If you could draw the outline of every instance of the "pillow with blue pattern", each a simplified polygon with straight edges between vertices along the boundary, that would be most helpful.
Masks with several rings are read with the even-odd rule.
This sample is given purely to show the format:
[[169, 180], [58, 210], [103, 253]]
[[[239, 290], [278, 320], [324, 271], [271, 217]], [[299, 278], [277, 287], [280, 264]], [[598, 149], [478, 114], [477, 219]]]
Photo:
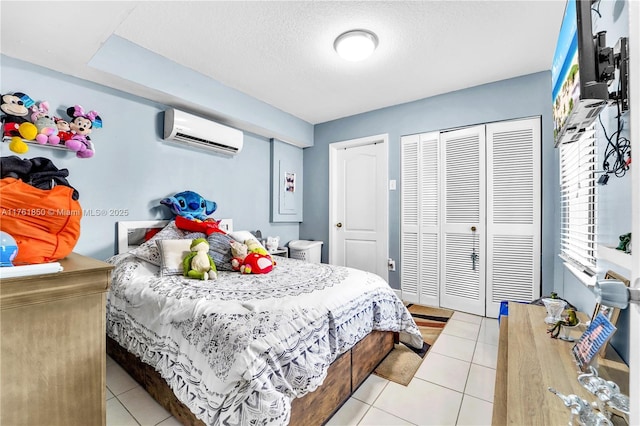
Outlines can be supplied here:
[[233, 239], [229, 235], [217, 232], [214, 232], [207, 237], [207, 240], [210, 246], [209, 250], [209, 254], [212, 258], [218, 271], [233, 271], [231, 262], [232, 256], [230, 243]]

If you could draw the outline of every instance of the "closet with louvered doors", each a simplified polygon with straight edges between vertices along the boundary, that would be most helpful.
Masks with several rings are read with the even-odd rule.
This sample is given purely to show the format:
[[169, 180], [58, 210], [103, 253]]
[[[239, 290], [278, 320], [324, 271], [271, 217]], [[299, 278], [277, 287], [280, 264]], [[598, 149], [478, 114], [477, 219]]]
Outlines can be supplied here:
[[540, 117], [492, 123], [454, 130], [405, 136], [401, 138], [401, 286], [403, 299], [408, 302], [442, 307], [484, 316], [498, 317], [501, 300], [530, 301], [540, 296], [541, 205], [541, 146]]

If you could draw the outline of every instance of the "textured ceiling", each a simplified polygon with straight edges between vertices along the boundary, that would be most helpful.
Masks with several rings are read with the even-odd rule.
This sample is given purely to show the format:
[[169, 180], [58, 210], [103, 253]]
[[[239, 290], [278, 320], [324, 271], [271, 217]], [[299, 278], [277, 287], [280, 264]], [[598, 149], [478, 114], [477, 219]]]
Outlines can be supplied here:
[[[313, 124], [486, 83], [550, 69], [556, 41], [566, 0], [457, 1], [395, 1], [373, 2], [294, 1], [282, 2], [161, 1], [121, 2], [107, 1], [59, 2], [3, 1], [1, 5], [1, 53], [61, 72], [150, 98], [153, 94], [116, 76], [88, 67], [88, 63], [109, 37], [114, 34]], [[333, 50], [333, 40], [342, 32], [356, 28], [365, 28], [377, 33], [380, 43], [374, 55], [363, 62], [353, 63], [342, 60]], [[27, 30], [24, 17], [35, 23], [41, 30]]]

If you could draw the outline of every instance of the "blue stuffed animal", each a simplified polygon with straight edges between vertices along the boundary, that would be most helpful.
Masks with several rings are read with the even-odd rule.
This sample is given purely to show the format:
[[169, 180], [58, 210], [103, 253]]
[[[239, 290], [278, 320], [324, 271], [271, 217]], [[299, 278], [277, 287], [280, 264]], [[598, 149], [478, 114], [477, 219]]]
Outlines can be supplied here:
[[202, 221], [206, 220], [208, 215], [212, 214], [217, 209], [217, 205], [215, 202], [207, 200], [197, 193], [192, 191], [184, 191], [174, 195], [174, 196], [165, 198], [160, 201], [160, 203], [169, 207], [175, 215], [189, 219]]

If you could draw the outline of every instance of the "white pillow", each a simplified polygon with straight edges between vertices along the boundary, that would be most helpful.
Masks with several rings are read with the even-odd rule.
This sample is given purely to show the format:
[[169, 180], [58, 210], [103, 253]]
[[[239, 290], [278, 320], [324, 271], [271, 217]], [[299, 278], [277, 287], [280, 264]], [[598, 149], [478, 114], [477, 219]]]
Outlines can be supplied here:
[[235, 240], [239, 242], [243, 243], [247, 240], [252, 239], [258, 241], [256, 237], [249, 231], [243, 230], [239, 230], [241, 231], [235, 231], [228, 234], [229, 235]]
[[143, 244], [129, 252], [140, 259], [148, 262], [157, 266], [161, 266], [160, 254], [155, 241], [170, 239], [186, 239], [191, 240], [197, 238], [206, 238], [206, 234], [199, 232], [194, 232], [178, 229], [175, 224], [175, 221], [171, 221], [164, 228]]
[[160, 268], [160, 272], [161, 276], [176, 275], [183, 275], [183, 268], [182, 264], [183, 260], [190, 252], [190, 247], [193, 239], [179, 239], [177, 240], [155, 240], [159, 251], [161, 261]]

